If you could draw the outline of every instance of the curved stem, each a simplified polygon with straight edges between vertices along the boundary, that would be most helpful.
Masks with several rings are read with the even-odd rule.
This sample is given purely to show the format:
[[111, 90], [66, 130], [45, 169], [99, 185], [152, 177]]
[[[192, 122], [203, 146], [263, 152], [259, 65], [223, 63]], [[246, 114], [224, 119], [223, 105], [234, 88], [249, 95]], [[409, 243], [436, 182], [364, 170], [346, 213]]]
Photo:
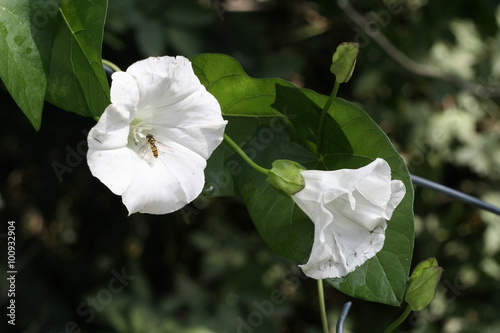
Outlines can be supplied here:
[[410, 305], [407, 305], [407, 306], [402, 314], [383, 332], [385, 333], [389, 333], [391, 332], [401, 324], [408, 316], [411, 312], [411, 308]]
[[107, 60], [103, 59], [102, 60], [102, 64], [107, 66], [109, 67], [115, 72], [121, 71], [121, 69], [115, 64]]
[[318, 278], [317, 283], [318, 292], [320, 307], [321, 319], [322, 323], [323, 333], [329, 333], [328, 320], [327, 322], [326, 308], [324, 298], [323, 280]]
[[341, 83], [336, 80], [333, 88], [328, 100], [327, 101], [321, 113], [319, 125], [317, 133], [317, 154], [318, 156], [321, 152], [322, 146], [322, 138], [324, 126], [325, 118], [331, 105], [336, 97], [340, 84]]
[[270, 170], [264, 168], [258, 165], [248, 157], [248, 155], [230, 138], [225, 132], [224, 135], [224, 139], [238, 155], [239, 155], [253, 168], [257, 171], [263, 174], [267, 175]]

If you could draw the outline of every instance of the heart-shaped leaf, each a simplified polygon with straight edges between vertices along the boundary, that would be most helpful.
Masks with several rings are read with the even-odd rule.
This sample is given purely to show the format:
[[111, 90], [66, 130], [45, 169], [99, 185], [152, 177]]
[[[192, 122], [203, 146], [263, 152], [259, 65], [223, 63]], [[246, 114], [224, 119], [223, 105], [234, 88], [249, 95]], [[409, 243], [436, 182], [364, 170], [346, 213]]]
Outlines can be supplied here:
[[[234, 141], [240, 144], [248, 155], [261, 166], [269, 169], [275, 159], [287, 159], [300, 163], [309, 169], [332, 170], [343, 168], [358, 168], [367, 164], [379, 157], [385, 159], [391, 167], [393, 179], [402, 180], [406, 187], [406, 196], [397, 208], [388, 224], [384, 246], [376, 256], [345, 277], [337, 279], [327, 279], [328, 283], [347, 294], [367, 300], [398, 306], [402, 301], [406, 287], [413, 248], [413, 192], [409, 173], [403, 161], [387, 137], [373, 120], [362, 110], [353, 104], [338, 98], [334, 100], [326, 121], [321, 142], [323, 147], [321, 156], [315, 156], [310, 152], [315, 151], [320, 114], [328, 98], [307, 89], [300, 89], [283, 80], [275, 79], [251, 79], [236, 61], [226, 56], [209, 54], [192, 58], [195, 71], [209, 91], [219, 100], [224, 114], [229, 121], [227, 131]], [[225, 166], [225, 179], [232, 179], [231, 184], [236, 186], [233, 190], [241, 195], [259, 233], [269, 246], [278, 253], [304, 264], [308, 259], [313, 240], [314, 226], [307, 216], [296, 206], [290, 197], [280, 194], [265, 181], [265, 176], [258, 173], [224, 147], [224, 153], [218, 156], [218, 167]], [[208, 184], [214, 183], [214, 179], [210, 177], [210, 158], [207, 179]]]
[[0, 48], [2, 52], [0, 59], [0, 76], [12, 97], [36, 129], [40, 129], [44, 99], [63, 109], [86, 116], [99, 116], [109, 103], [109, 86], [102, 66], [101, 55], [102, 38], [107, 5], [107, 0], [82, 1], [74, 0], [0, 0]]
[[51, 46], [46, 99], [53, 104], [65, 110], [77, 113], [84, 116], [100, 116], [106, 107], [110, 104], [109, 87], [102, 64], [101, 52], [104, 24], [106, 16], [107, 0], [80, 1], [76, 0], [61, 0], [56, 26], [57, 32]]
[[[0, 2], [0, 49], [2, 53], [0, 60], [0, 76], [10, 94], [37, 131], [40, 127], [42, 111], [44, 102], [46, 86], [46, 65], [43, 60], [45, 49], [40, 47], [40, 41], [45, 40], [51, 43], [55, 31], [53, 21], [49, 19], [50, 15], [57, 16], [59, 5], [55, 2], [55, 7], [47, 7], [44, 1], [17, 0], [19, 1], [4, 0]], [[39, 9], [35, 15], [34, 8]]]

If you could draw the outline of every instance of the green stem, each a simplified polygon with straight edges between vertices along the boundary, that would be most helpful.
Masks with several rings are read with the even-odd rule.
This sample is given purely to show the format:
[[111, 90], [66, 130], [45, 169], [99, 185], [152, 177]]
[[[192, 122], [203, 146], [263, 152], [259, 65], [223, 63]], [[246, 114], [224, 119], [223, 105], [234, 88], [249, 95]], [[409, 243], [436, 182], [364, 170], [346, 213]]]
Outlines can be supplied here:
[[248, 155], [231, 139], [228, 135], [224, 133], [224, 139], [232, 148], [235, 152], [239, 155], [253, 168], [257, 171], [266, 175], [267, 175], [270, 170], [264, 168], [258, 165], [248, 157]]
[[111, 68], [112, 70], [116, 72], [121, 71], [121, 70], [118, 66], [111, 62], [107, 60], [103, 59], [102, 60], [102, 64], [107, 66]]
[[341, 83], [337, 80], [336, 80], [333, 88], [328, 100], [327, 101], [323, 109], [321, 114], [320, 119], [317, 135], [317, 154], [318, 156], [321, 152], [322, 146], [322, 137], [324, 128], [324, 124], [326, 116], [331, 105], [336, 97], [340, 84]]
[[389, 333], [391, 332], [401, 324], [408, 316], [411, 312], [411, 308], [409, 304], [408, 304], [403, 313], [383, 332], [385, 333]]
[[322, 321], [323, 333], [329, 333], [329, 328], [327, 319], [325, 303], [324, 297], [323, 280], [318, 278], [317, 283], [318, 293], [320, 306], [321, 320]]

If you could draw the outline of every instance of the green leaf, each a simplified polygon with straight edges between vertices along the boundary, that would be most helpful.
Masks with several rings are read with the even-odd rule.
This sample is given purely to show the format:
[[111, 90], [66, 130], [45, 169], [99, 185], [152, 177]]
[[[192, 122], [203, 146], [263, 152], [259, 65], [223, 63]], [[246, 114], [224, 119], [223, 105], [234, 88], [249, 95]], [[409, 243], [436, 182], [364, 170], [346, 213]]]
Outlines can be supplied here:
[[232, 58], [228, 56], [216, 54], [204, 54], [190, 58], [195, 73], [207, 90], [217, 97], [222, 109], [223, 116], [235, 116], [258, 117], [283, 116], [271, 106], [275, 98], [275, 84], [292, 85], [283, 80], [275, 79], [254, 79], [247, 76], [239, 63]]
[[9, 0], [0, 0], [0, 49], [2, 53], [0, 60], [0, 76], [11, 96], [32, 124], [36, 130], [40, 128], [46, 88], [46, 68], [43, 61], [45, 49], [40, 47], [40, 41], [45, 40], [51, 41], [54, 29], [52, 17], [58, 14], [58, 2], [22, 0], [15, 1]]
[[106, 0], [83, 1], [71, 0], [20, 0], [16, 1], [2, 0], [0, 4], [0, 48], [2, 52], [0, 59], [0, 75], [9, 92], [37, 131], [41, 124], [44, 99], [65, 110], [88, 116], [99, 116], [109, 103], [109, 87], [101, 64], [101, 53], [102, 37], [107, 4]]
[[46, 97], [49, 102], [65, 110], [77, 113], [84, 116], [100, 116], [106, 107], [110, 104], [109, 93], [109, 86], [102, 65], [101, 51], [104, 25], [106, 14], [107, 0], [62, 0], [60, 5], [57, 23], [57, 32], [51, 47], [49, 71]]
[[412, 311], [419, 311], [425, 308], [434, 298], [436, 291], [443, 269], [439, 267], [436, 258], [429, 258], [416, 266], [409, 279], [408, 287], [404, 298], [411, 308]]
[[[235, 160], [240, 161], [241, 172], [234, 180], [257, 230], [266, 243], [276, 252], [281, 255], [295, 260], [301, 263], [305, 263], [309, 257], [313, 241], [314, 231], [314, 225], [301, 209], [296, 205], [290, 196], [282, 194], [266, 181], [266, 177], [259, 174], [244, 163], [241, 159], [234, 157]], [[259, 141], [261, 151], [253, 158], [259, 165], [270, 168], [275, 159], [282, 159], [291, 160], [304, 165], [309, 165], [315, 161], [315, 156], [301, 145], [290, 141], [289, 135], [285, 130], [273, 131], [269, 125], [263, 124], [253, 135], [258, 138], [263, 133], [268, 133], [269, 141]], [[244, 145], [244, 150], [254, 149], [252, 144]], [[244, 119], [238, 119], [238, 123], [243, 123]]]
[[337, 49], [332, 58], [332, 64], [330, 70], [336, 77], [337, 83], [343, 83], [348, 82], [352, 75], [354, 70], [359, 49], [359, 44], [352, 42], [347, 42], [339, 45]]
[[[195, 71], [204, 85], [220, 101], [225, 117], [229, 120], [226, 130], [229, 136], [242, 147], [249, 156], [261, 166], [270, 169], [275, 159], [288, 159], [301, 164], [309, 169], [332, 170], [343, 168], [358, 168], [364, 166], [379, 157], [385, 159], [391, 167], [393, 179], [403, 180], [407, 190], [406, 196], [397, 208], [388, 224], [384, 247], [376, 256], [343, 278], [326, 280], [329, 284], [349, 295], [368, 300], [393, 305], [401, 304], [406, 288], [413, 248], [413, 188], [407, 168], [388, 138], [374, 121], [361, 109], [353, 104], [338, 98], [334, 100], [326, 121], [322, 144], [325, 149], [321, 156], [313, 156], [319, 117], [328, 97], [306, 89], [300, 89], [285, 81], [276, 79], [253, 79], [248, 77], [236, 61], [226, 56], [212, 54], [198, 56], [192, 59]], [[244, 200], [250, 215], [258, 231], [267, 244], [278, 253], [304, 264], [308, 259], [313, 242], [314, 226], [309, 219], [294, 203], [290, 197], [280, 194], [258, 173], [224, 147], [224, 152], [218, 155], [217, 167], [225, 167], [225, 171], [217, 176], [233, 186], [217, 193], [238, 193]], [[215, 179], [209, 175], [217, 169], [210, 169], [212, 157], [208, 165], [207, 184], [216, 184]]]
[[[217, 99], [222, 108], [222, 113], [229, 121], [231, 125], [226, 129], [238, 144], [244, 144], [250, 141], [250, 148], [251, 152], [259, 150], [261, 144], [259, 139], [253, 136], [260, 125], [262, 117], [280, 117], [283, 121], [287, 121], [285, 115], [273, 108], [272, 104], [275, 100], [276, 92], [275, 88], [277, 84], [293, 87], [292, 83], [279, 79], [254, 79], [247, 76], [238, 62], [229, 56], [218, 54], [203, 54], [190, 58], [195, 73], [203, 84]], [[240, 168], [231, 157], [235, 154], [232, 150], [221, 145], [213, 153], [205, 170], [206, 180], [208, 190], [204, 193], [216, 196], [233, 196], [237, 194], [234, 185], [234, 177], [241, 172]], [[256, 121], [247, 121], [238, 128], [235, 121], [236, 117], [251, 117]], [[283, 130], [283, 124], [273, 118], [271, 126]], [[238, 129], [232, 131], [233, 127]]]

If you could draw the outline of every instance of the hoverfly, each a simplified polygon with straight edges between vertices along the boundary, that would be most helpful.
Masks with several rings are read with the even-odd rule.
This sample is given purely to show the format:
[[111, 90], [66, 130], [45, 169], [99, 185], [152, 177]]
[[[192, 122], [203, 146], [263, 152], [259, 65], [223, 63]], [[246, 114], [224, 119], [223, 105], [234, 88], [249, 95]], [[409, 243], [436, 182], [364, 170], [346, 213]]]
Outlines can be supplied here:
[[146, 140], [147, 142], [139, 149], [138, 154], [143, 159], [148, 151], [152, 151], [151, 152], [154, 158], [158, 158], [160, 154], [163, 154], [168, 151], [173, 153], [173, 150], [168, 146], [155, 139], [153, 135], [151, 134], [147, 134], [146, 136]]

